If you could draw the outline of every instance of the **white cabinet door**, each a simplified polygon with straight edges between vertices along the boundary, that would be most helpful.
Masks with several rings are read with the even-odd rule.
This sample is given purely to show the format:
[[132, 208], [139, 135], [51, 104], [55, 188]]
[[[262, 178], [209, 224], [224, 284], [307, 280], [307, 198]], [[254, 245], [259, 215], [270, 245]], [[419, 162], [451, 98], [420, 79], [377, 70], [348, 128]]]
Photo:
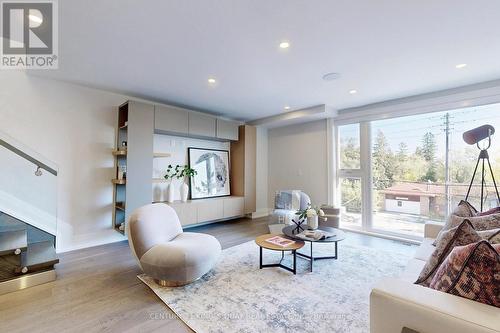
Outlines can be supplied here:
[[233, 217], [240, 216], [244, 215], [244, 197], [229, 197], [225, 199], [224, 200], [224, 208], [223, 206], [224, 214], [224, 218], [228, 218]]
[[197, 223], [197, 213], [196, 204], [192, 202], [188, 202], [184, 203], [180, 202], [174, 202], [176, 203], [171, 203], [169, 204], [176, 212], [178, 216], [182, 226], [192, 225]]
[[155, 131], [160, 132], [178, 133], [183, 134], [188, 134], [189, 128], [188, 126], [189, 122], [189, 112], [186, 110], [178, 108], [155, 105]]
[[223, 199], [209, 199], [211, 200], [195, 201], [198, 209], [198, 223], [206, 222], [221, 219], [224, 217], [223, 210]]
[[216, 137], [216, 118], [212, 116], [200, 113], [190, 112], [189, 115], [189, 135], [198, 136], [208, 137], [212, 137], [212, 138]]
[[238, 122], [221, 119], [217, 119], [217, 138], [230, 140], [234, 141], [238, 141], [238, 130], [239, 124]]

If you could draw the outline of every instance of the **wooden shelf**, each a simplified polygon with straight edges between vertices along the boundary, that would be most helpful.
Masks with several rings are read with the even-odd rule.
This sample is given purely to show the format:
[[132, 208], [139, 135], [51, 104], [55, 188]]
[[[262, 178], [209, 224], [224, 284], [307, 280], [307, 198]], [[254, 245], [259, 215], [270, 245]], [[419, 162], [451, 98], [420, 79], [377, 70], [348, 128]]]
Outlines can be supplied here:
[[127, 150], [113, 150], [112, 153], [115, 156], [126, 156], [127, 154]]
[[169, 153], [153, 153], [153, 158], [161, 158], [170, 157], [173, 156]]
[[116, 202], [115, 207], [116, 209], [120, 210], [125, 211], [125, 204], [122, 202]]
[[121, 185], [125, 185], [126, 183], [126, 179], [112, 179], [112, 183], [114, 184]]

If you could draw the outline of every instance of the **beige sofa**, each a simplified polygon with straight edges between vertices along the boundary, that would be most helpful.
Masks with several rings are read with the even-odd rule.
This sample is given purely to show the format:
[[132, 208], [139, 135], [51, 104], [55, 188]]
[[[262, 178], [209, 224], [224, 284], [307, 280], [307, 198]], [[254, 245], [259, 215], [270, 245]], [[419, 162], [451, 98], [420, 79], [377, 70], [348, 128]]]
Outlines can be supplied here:
[[398, 278], [387, 278], [379, 282], [372, 291], [370, 297], [370, 333], [401, 333], [405, 327], [405, 331], [413, 330], [422, 333], [432, 333], [451, 332], [456, 333], [491, 332], [500, 332], [500, 309], [498, 308], [414, 284], [427, 259], [434, 250], [433, 241], [443, 225], [434, 223], [426, 223], [425, 228], [425, 238], [406, 268], [405, 272]]

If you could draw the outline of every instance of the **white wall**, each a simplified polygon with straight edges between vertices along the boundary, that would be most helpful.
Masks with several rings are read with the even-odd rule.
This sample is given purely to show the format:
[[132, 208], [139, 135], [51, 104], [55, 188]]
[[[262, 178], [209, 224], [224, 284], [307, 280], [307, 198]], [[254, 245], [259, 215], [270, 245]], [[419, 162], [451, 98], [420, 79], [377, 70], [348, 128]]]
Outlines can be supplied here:
[[[188, 165], [188, 148], [190, 147], [226, 150], [230, 151], [230, 143], [210, 140], [196, 139], [176, 136], [156, 134], [154, 136], [154, 153], [171, 153], [171, 157], [163, 158], [155, 158], [153, 162], [153, 178], [163, 178], [166, 170], [169, 164], [176, 165]], [[167, 183], [158, 183], [153, 185], [153, 201], [166, 201], [166, 191]], [[175, 200], [180, 200], [180, 195], [179, 188], [182, 180], [173, 179], [173, 183], [175, 188]]]
[[268, 138], [269, 142], [269, 169], [268, 173], [269, 181], [269, 195], [268, 197], [269, 207], [273, 207], [274, 194], [276, 190], [287, 189], [296, 189], [301, 190], [310, 195], [313, 204], [320, 205], [328, 202], [327, 139], [327, 120], [321, 120], [312, 122], [296, 125], [270, 129]]
[[256, 212], [251, 216], [256, 218], [268, 215], [270, 207], [268, 198], [269, 184], [268, 170], [269, 166], [268, 153], [268, 146], [269, 142], [268, 137], [268, 129], [263, 127], [257, 127], [256, 134], [256, 158], [257, 156], [256, 164]]
[[28, 76], [20, 71], [2, 71], [0, 78], [0, 130], [58, 165], [59, 173], [57, 179], [58, 252], [116, 241], [125, 238], [111, 228], [112, 222], [112, 186], [110, 182], [114, 174], [111, 151], [114, 146], [115, 139], [116, 107], [127, 100], [126, 96], [90, 89], [75, 85]]

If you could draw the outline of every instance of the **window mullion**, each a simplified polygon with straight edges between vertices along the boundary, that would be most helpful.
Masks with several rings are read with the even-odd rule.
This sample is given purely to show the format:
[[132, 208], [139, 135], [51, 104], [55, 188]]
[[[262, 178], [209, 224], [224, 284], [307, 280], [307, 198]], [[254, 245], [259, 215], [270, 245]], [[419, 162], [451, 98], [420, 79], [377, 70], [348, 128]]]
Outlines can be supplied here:
[[372, 185], [371, 158], [372, 154], [371, 133], [371, 122], [362, 122], [360, 125], [360, 153], [362, 193], [362, 227], [366, 230], [371, 229], [372, 223]]

